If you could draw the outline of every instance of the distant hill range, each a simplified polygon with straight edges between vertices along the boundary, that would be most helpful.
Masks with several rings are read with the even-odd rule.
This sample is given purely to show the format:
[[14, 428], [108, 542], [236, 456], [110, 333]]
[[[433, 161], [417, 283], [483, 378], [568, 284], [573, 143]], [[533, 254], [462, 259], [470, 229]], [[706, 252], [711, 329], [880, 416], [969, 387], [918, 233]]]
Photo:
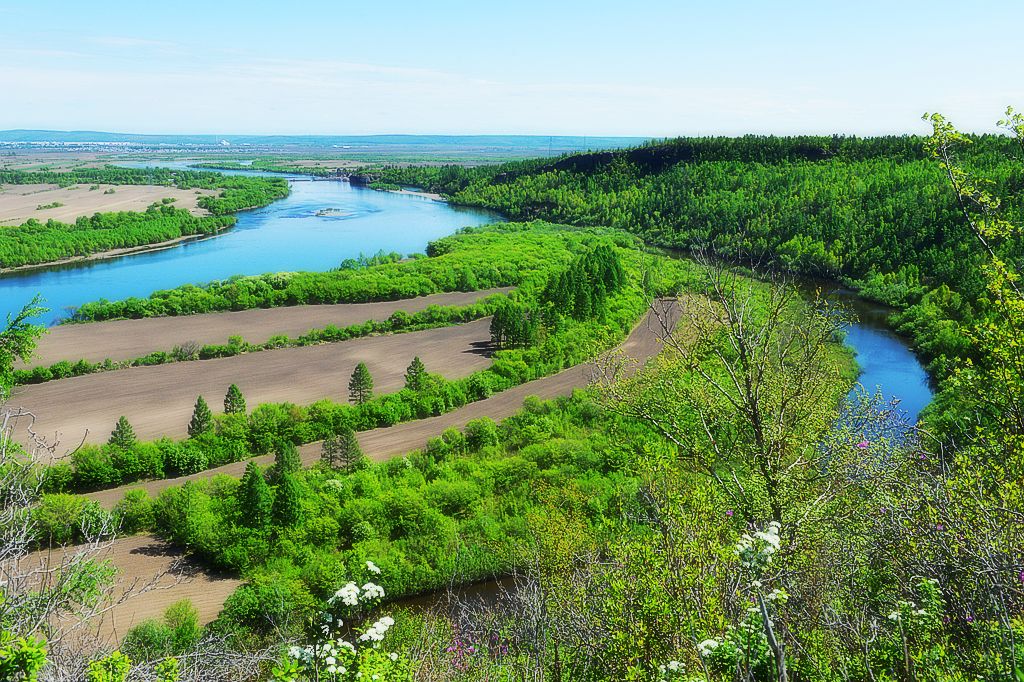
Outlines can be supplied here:
[[123, 145], [153, 147], [255, 147], [315, 148], [319, 149], [397, 151], [435, 153], [450, 151], [502, 152], [512, 155], [543, 155], [634, 146], [648, 139], [637, 137], [544, 136], [520, 135], [368, 135], [364, 136], [328, 135], [160, 135], [83, 131], [20, 130], [0, 130], [0, 144], [17, 145], [62, 145], [77, 146], [100, 145]]

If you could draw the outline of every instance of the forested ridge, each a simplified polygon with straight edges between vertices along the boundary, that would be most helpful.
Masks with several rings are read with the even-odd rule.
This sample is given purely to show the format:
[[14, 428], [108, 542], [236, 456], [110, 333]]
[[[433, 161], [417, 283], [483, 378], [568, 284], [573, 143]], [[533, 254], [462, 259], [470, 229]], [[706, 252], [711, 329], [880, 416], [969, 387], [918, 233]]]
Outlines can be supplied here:
[[[706, 248], [723, 257], [790, 269], [800, 274], [846, 279], [874, 298], [897, 305], [911, 302], [928, 288], [944, 283], [968, 295], [978, 296], [982, 285], [975, 268], [963, 268], [965, 262], [977, 265], [980, 253], [959, 217], [956, 201], [943, 184], [943, 173], [923, 152], [923, 137], [746, 137], [738, 138], [682, 138], [625, 150], [476, 168], [389, 167], [379, 172], [382, 181], [417, 185], [449, 195], [455, 202], [501, 210], [515, 218], [540, 217], [569, 224], [606, 225], [627, 229], [660, 246], [688, 249]], [[1024, 173], [1007, 156], [1014, 144], [1006, 137], [977, 137], [964, 162], [994, 183], [993, 191], [1010, 197], [1005, 208], [1014, 217], [1021, 209], [1019, 191], [1024, 185]]]
[[[710, 255], [768, 270], [784, 270], [798, 275], [842, 280], [865, 296], [897, 307], [897, 328], [909, 335], [939, 383], [948, 377], [955, 358], [971, 357], [974, 352], [966, 330], [990, 311], [982, 267], [988, 256], [965, 222], [955, 194], [950, 191], [943, 169], [928, 155], [923, 137], [745, 137], [737, 138], [681, 138], [624, 150], [466, 169], [454, 166], [432, 168], [392, 167], [379, 170], [380, 181], [417, 185], [449, 195], [454, 202], [502, 211], [515, 218], [539, 217], [575, 225], [608, 225], [626, 229], [661, 247], [707, 251]], [[966, 170], [984, 179], [986, 191], [1003, 198], [998, 212], [1007, 221], [1019, 223], [1024, 212], [1024, 175], [1015, 141], [1004, 135], [967, 136], [959, 157]], [[1013, 237], [997, 242], [999, 256], [1019, 265], [1024, 257], [1024, 243]], [[940, 395], [939, 405], [954, 402]]]
[[136, 169], [108, 166], [94, 169], [78, 169], [66, 172], [34, 171], [0, 171], [0, 184], [56, 184], [63, 187], [86, 183], [129, 185], [161, 185], [183, 189], [219, 189], [217, 195], [200, 197], [197, 205], [210, 212], [210, 216], [195, 216], [166, 202], [155, 203], [143, 212], [109, 212], [80, 217], [73, 225], [51, 220], [44, 222], [31, 219], [19, 226], [0, 227], [0, 269], [45, 263], [117, 249], [138, 247], [188, 236], [213, 234], [237, 222], [230, 214], [245, 209], [263, 206], [288, 194], [287, 182], [278, 178], [256, 178], [245, 176], [227, 176], [215, 173], [161, 169]]

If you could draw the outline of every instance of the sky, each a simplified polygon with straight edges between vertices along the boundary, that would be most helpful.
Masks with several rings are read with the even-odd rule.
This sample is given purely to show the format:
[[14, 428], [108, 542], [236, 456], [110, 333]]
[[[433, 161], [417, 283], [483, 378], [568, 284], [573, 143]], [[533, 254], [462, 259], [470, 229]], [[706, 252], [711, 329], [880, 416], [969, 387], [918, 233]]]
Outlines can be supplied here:
[[762, 133], [925, 133], [922, 113], [939, 110], [964, 130], [990, 131], [1008, 104], [1024, 110], [1024, 38], [1024, 1], [812, 0], [538, 1], [364, 0], [118, 2], [0, 1], [0, 129], [90, 130], [176, 134], [499, 134], [663, 136]]

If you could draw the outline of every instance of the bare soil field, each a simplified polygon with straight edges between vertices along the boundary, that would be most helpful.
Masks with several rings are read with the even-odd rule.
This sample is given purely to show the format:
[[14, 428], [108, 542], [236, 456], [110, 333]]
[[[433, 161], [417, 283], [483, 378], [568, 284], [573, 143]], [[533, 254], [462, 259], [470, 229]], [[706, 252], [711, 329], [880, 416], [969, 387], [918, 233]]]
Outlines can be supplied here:
[[[214, 574], [162, 540], [148, 534], [116, 539], [89, 557], [97, 562], [109, 561], [118, 571], [114, 588], [107, 601], [98, 608], [99, 613], [86, 624], [87, 634], [104, 642], [118, 642], [132, 627], [147, 619], [160, 619], [167, 607], [183, 599], [189, 599], [198, 610], [200, 623], [205, 624], [215, 619], [227, 598], [242, 582], [233, 576]], [[62, 550], [58, 549], [51, 552], [39, 552], [30, 556], [22, 565], [23, 570], [58, 565], [62, 559]], [[80, 547], [69, 547], [66, 552], [73, 553], [80, 551]]]
[[[429, 438], [439, 435], [447, 428], [462, 428], [470, 421], [486, 416], [498, 421], [519, 411], [525, 399], [530, 396], [547, 399], [571, 395], [574, 390], [586, 387], [593, 377], [593, 368], [589, 363], [569, 368], [557, 374], [532, 381], [442, 415], [358, 433], [357, 438], [365, 454], [373, 460], [382, 461], [424, 446]], [[241, 476], [248, 461], [243, 461], [208, 470], [184, 477], [131, 484], [85, 495], [110, 510], [129, 489], [145, 489], [153, 498], [166, 488], [179, 485], [191, 480], [202, 480], [218, 475]], [[660, 327], [654, 314], [648, 314], [618, 349], [635, 361], [634, 366], [639, 366], [660, 352], [663, 345], [659, 335]], [[322, 445], [319, 441], [298, 448], [304, 466], [310, 466], [320, 459]], [[251, 459], [262, 467], [273, 463], [273, 455]], [[678, 319], [679, 308], [674, 306], [667, 311], [673, 325]]]
[[107, 358], [117, 361], [136, 358], [157, 350], [170, 351], [176, 346], [190, 341], [201, 345], [226, 343], [229, 336], [240, 335], [249, 343], [263, 343], [273, 335], [284, 334], [294, 338], [314, 328], [321, 328], [331, 324], [342, 327], [371, 320], [382, 321], [398, 310], [412, 314], [431, 306], [468, 305], [491, 294], [508, 293], [510, 287], [473, 292], [454, 292], [386, 302], [297, 306], [173, 317], [164, 317], [67, 325], [52, 328], [40, 341], [32, 361], [18, 366], [49, 365], [62, 360], [99, 362]]
[[323, 398], [347, 401], [347, 383], [357, 363], [365, 362], [374, 379], [376, 392], [392, 392], [404, 386], [404, 372], [414, 356], [420, 356], [429, 371], [454, 379], [463, 377], [489, 365], [489, 317], [462, 325], [402, 334], [362, 338], [334, 344], [266, 351], [225, 358], [119, 370], [15, 388], [9, 404], [31, 410], [36, 417], [35, 432], [52, 437], [57, 434], [65, 450], [81, 442], [104, 443], [119, 416], [126, 416], [140, 439], [149, 440], [162, 436], [184, 437], [197, 395], [203, 395], [216, 411], [230, 383], [237, 383], [250, 405], [272, 402], [310, 403]]
[[[97, 189], [89, 189], [95, 185], [83, 184], [62, 188], [54, 184], [46, 185], [0, 185], [0, 225], [19, 225], [32, 218], [42, 222], [52, 219], [66, 223], [72, 223], [79, 217], [92, 215], [98, 212], [145, 211], [148, 206], [165, 198], [175, 198], [174, 206], [186, 209], [196, 215], [207, 215], [206, 211], [198, 207], [198, 199], [203, 195], [215, 195], [216, 190], [185, 190], [172, 187], [144, 185], [96, 185]], [[59, 203], [58, 207], [42, 209], [36, 207]], [[104, 193], [111, 189], [115, 191], [111, 194]]]

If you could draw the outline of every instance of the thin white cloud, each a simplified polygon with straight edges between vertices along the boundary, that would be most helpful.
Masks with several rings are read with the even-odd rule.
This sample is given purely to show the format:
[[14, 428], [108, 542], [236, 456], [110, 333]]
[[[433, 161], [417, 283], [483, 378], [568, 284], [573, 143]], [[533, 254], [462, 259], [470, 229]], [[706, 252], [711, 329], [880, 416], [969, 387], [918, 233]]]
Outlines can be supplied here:
[[324, 59], [246, 58], [240, 53], [206, 64], [201, 55], [194, 60], [117, 60], [116, 67], [68, 58], [76, 53], [41, 50], [53, 60], [30, 59], [30, 52], [0, 49], [0, 56], [16, 53], [17, 68], [0, 69], [0, 90], [5, 100], [25, 105], [0, 108], [0, 129], [20, 127], [85, 128], [139, 132], [286, 133], [381, 133], [392, 132], [668, 135], [705, 133], [734, 134], [749, 132], [891, 132], [878, 128], [880, 122], [903, 121], [893, 131], [917, 130], [918, 117], [925, 108], [947, 111], [965, 127], [988, 130], [1006, 103], [1024, 103], [1020, 87], [985, 93], [966, 85], [934, 94], [926, 101], [916, 101], [913, 92], [886, 91], [883, 96], [870, 80], [810, 86], [692, 86], [681, 75], [679, 84], [659, 86], [628, 83], [558, 82], [504, 82], [433, 69]]
[[130, 49], [146, 48], [167, 49], [176, 49], [181, 47], [179, 44], [167, 41], [124, 36], [93, 36], [85, 40], [90, 43], [107, 47]]

